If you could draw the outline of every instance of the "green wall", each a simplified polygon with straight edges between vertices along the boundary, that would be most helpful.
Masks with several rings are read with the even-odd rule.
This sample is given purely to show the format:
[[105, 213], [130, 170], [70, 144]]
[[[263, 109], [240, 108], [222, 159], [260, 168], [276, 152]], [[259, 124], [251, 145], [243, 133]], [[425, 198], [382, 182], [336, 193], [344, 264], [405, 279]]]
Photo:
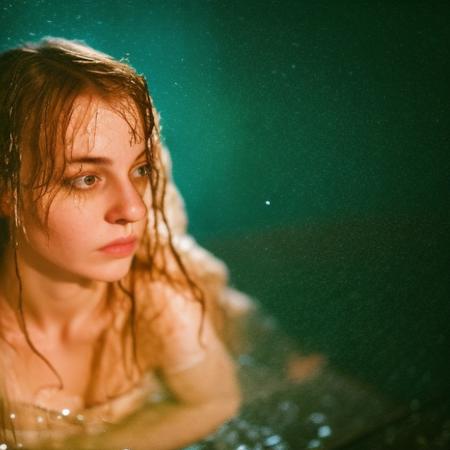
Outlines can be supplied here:
[[446, 209], [445, 189], [449, 183], [444, 165], [449, 121], [443, 94], [448, 88], [448, 45], [450, 33], [445, 21], [449, 8], [441, 2], [411, 2], [394, 5], [389, 2], [350, 2], [246, 1], [102, 1], [33, 1], [3, 2], [0, 48], [48, 34], [80, 39], [117, 57], [128, 55], [132, 64], [147, 75], [156, 104], [162, 114], [165, 138], [173, 154], [175, 176], [187, 202], [192, 230], [197, 236], [206, 238], [222, 233], [231, 234], [290, 222], [321, 221], [337, 216], [353, 216], [396, 211], [404, 212]]

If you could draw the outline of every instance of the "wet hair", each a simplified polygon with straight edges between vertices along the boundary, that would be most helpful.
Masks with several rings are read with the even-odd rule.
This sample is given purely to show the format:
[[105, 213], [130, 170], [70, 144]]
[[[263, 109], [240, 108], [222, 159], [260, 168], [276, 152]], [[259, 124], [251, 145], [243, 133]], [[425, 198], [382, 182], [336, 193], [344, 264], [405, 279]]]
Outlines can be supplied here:
[[[17, 261], [18, 231], [23, 226], [24, 192], [32, 193], [34, 204], [45, 196], [50, 199], [44, 206], [44, 220], [48, 221], [48, 214], [51, 203], [58, 191], [58, 183], [64, 174], [65, 156], [62, 165], [57, 163], [62, 158], [57, 158], [58, 148], [66, 148], [71, 143], [71, 136], [67, 134], [69, 123], [73, 117], [75, 101], [82, 95], [103, 100], [129, 123], [132, 140], [144, 139], [146, 156], [150, 168], [148, 175], [151, 197], [151, 204], [148, 227], [126, 279], [115, 282], [120, 290], [126, 294], [130, 303], [129, 329], [133, 337], [133, 349], [136, 361], [136, 338], [135, 333], [136, 311], [136, 270], [144, 270], [151, 280], [166, 280], [178, 289], [187, 287], [193, 299], [199, 301], [202, 307], [202, 320], [199, 330], [200, 337], [205, 309], [205, 296], [203, 291], [190, 275], [173, 244], [172, 235], [164, 207], [164, 199], [168, 180], [164, 166], [158, 124], [158, 117], [152, 102], [145, 77], [137, 73], [125, 60], [117, 60], [78, 41], [48, 37], [39, 41], [8, 50], [0, 54], [0, 206], [7, 204], [9, 213], [0, 218], [0, 253], [8, 245], [13, 249], [16, 273], [19, 283], [18, 316], [20, 325], [29, 346], [54, 372], [62, 386], [62, 380], [45, 356], [34, 346], [28, 334], [23, 310], [22, 285]], [[23, 179], [23, 155], [31, 162], [29, 175]], [[168, 270], [169, 258], [172, 269]]]

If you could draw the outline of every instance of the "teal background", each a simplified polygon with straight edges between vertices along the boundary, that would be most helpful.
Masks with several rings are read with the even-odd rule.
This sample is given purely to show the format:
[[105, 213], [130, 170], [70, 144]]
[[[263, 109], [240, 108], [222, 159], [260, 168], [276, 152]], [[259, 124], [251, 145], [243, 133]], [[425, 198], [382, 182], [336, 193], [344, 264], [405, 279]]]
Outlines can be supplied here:
[[79, 39], [118, 58], [127, 56], [131, 64], [146, 75], [155, 104], [161, 113], [164, 139], [172, 154], [175, 179], [186, 202], [192, 235], [229, 264], [232, 284], [258, 298], [306, 351], [323, 351], [336, 366], [392, 396], [407, 401], [417, 398], [426, 400], [448, 393], [449, 367], [449, 163], [449, 18], [450, 7], [445, 2], [267, 1], [69, 1], [1, 1], [0, 50], [48, 35]]

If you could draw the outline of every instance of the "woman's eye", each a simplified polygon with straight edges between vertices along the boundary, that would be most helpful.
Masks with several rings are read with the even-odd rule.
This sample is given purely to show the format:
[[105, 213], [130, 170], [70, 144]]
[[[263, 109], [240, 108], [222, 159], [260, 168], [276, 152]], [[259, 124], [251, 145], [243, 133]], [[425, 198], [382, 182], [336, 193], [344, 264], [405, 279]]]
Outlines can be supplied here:
[[96, 183], [97, 179], [98, 178], [94, 175], [86, 175], [77, 178], [73, 180], [72, 181], [71, 183], [73, 187], [80, 189], [88, 189]]
[[150, 165], [147, 163], [138, 167], [134, 170], [134, 174], [138, 177], [147, 177], [150, 173]]

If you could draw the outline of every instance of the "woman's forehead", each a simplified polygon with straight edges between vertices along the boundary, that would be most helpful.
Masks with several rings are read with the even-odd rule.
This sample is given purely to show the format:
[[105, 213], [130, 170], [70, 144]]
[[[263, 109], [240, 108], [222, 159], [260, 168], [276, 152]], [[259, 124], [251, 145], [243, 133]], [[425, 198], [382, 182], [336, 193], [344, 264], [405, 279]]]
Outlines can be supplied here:
[[71, 159], [95, 151], [105, 150], [112, 145], [123, 145], [128, 142], [130, 146], [143, 141], [143, 131], [139, 113], [135, 105], [130, 101], [123, 100], [111, 102], [107, 102], [101, 98], [84, 95], [77, 98], [74, 103], [70, 120], [66, 132], [66, 158]]

